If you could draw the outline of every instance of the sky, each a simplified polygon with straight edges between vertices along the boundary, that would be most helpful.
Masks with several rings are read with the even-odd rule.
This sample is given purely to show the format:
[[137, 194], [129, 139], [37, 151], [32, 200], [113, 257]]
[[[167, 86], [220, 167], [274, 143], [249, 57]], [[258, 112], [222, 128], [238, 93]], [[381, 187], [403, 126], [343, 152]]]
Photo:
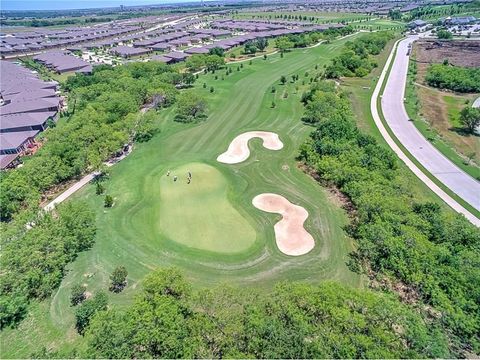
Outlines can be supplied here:
[[193, 0], [0, 0], [0, 8], [3, 10], [56, 10], [79, 9], [92, 8], [113, 7], [117, 7], [121, 5], [129, 6], [138, 5], [163, 4], [171, 3], [190, 2]]

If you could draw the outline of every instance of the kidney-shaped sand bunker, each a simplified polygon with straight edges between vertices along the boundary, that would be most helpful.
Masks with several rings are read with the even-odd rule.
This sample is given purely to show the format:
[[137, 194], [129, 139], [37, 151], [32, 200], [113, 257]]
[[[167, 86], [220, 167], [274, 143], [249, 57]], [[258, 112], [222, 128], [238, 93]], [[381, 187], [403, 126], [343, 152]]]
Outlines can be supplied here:
[[304, 255], [313, 249], [315, 242], [312, 236], [305, 229], [303, 225], [305, 221], [308, 217], [308, 213], [306, 209], [300, 206], [293, 204], [281, 195], [270, 193], [265, 193], [256, 196], [252, 201], [253, 205], [260, 210], [273, 213], [279, 213], [283, 218], [274, 225], [275, 236], [277, 245], [280, 251], [287, 255], [295, 256]]
[[228, 164], [236, 164], [245, 161], [251, 155], [248, 147], [248, 141], [253, 138], [261, 138], [263, 141], [263, 146], [270, 150], [279, 150], [283, 148], [283, 144], [276, 133], [263, 131], [251, 131], [239, 135], [233, 139], [226, 152], [223, 153], [217, 157], [217, 161]]

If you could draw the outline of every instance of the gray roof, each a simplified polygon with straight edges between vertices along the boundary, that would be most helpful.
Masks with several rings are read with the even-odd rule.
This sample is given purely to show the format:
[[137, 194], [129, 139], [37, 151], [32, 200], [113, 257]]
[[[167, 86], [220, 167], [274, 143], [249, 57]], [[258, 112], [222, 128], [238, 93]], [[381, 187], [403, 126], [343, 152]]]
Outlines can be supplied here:
[[79, 70], [90, 66], [89, 63], [77, 57], [64, 52], [52, 51], [35, 56], [34, 60], [41, 62], [50, 67], [61, 73], [71, 71]]
[[35, 112], [56, 111], [52, 109], [58, 109], [59, 103], [59, 98], [42, 98], [40, 99], [36, 99], [10, 103], [1, 107], [0, 108], [0, 114], [3, 115], [31, 112]]
[[27, 140], [36, 136], [40, 132], [37, 130], [31, 130], [29, 131], [12, 132], [4, 133], [0, 133], [0, 150], [16, 149], [26, 142]]
[[182, 60], [186, 59], [189, 55], [182, 52], [171, 52], [169, 53], [164, 55], [165, 57], [170, 58], [176, 60]]
[[0, 154], [0, 169], [4, 169], [14, 161], [19, 155], [20, 154]]
[[1, 131], [6, 130], [31, 126], [36, 126], [44, 124], [49, 118], [55, 116], [56, 112], [50, 111], [45, 112], [20, 113], [1, 115], [0, 116]]

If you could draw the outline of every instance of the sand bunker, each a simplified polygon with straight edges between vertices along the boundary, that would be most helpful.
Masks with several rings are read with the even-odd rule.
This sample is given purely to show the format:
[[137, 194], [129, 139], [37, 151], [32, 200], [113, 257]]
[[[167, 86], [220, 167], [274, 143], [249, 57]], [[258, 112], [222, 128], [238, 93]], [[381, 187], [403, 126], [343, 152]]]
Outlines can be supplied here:
[[283, 196], [271, 193], [265, 193], [257, 196], [252, 200], [252, 204], [259, 209], [268, 212], [281, 214], [283, 218], [275, 224], [274, 228], [277, 245], [281, 252], [288, 255], [295, 256], [304, 255], [314, 248], [315, 242], [313, 238], [305, 229], [303, 225], [308, 216], [308, 212], [303, 207], [295, 205], [290, 202]]
[[237, 136], [231, 143], [227, 151], [218, 156], [217, 161], [228, 164], [234, 164], [242, 162], [246, 160], [250, 156], [250, 152], [248, 146], [248, 141], [253, 138], [257, 137], [262, 139], [264, 147], [270, 150], [279, 150], [283, 148], [283, 144], [276, 133], [271, 132], [259, 131], [250, 131]]

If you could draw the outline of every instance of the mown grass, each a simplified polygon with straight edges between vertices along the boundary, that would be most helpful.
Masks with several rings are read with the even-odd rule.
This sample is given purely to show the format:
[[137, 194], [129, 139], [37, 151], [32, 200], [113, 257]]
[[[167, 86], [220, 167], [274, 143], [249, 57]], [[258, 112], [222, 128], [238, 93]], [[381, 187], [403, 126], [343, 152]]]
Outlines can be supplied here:
[[[108, 193], [115, 197], [115, 207], [108, 209], [103, 208], [103, 196], [96, 196], [94, 185], [89, 185], [76, 195], [77, 199], [86, 200], [96, 212], [98, 230], [94, 247], [89, 251], [81, 254], [68, 268], [68, 272], [57, 292], [38, 309], [34, 304], [30, 316], [21, 324], [22, 330], [5, 330], [0, 335], [3, 357], [27, 357], [42, 344], [50, 348], [62, 348], [71, 343], [81, 343], [81, 338], [75, 334], [73, 308], [68, 304], [71, 287], [77, 283], [84, 283], [91, 294], [108, 288], [109, 275], [116, 266], [125, 265], [128, 271], [128, 286], [121, 294], [110, 294], [110, 302], [116, 306], [124, 306], [132, 301], [144, 276], [156, 268], [173, 265], [182, 268], [189, 279], [198, 287], [207, 287], [224, 283], [269, 290], [277, 281], [289, 279], [317, 283], [325, 279], [335, 280], [354, 286], [361, 286], [362, 278], [348, 270], [346, 263], [348, 254], [353, 248], [352, 240], [346, 236], [343, 228], [348, 222], [345, 212], [340, 208], [337, 199], [297, 167], [296, 156], [298, 147], [308, 136], [312, 129], [300, 121], [303, 108], [299, 98], [318, 67], [318, 71], [337, 54], [349, 38], [309, 49], [300, 49], [287, 53], [282, 59], [279, 54], [270, 56], [267, 60], [255, 59], [251, 65], [246, 61], [240, 69], [238, 64], [232, 64], [233, 73], [227, 76], [224, 70], [198, 77], [194, 90], [208, 98], [210, 118], [202, 123], [186, 125], [173, 122], [173, 109], [162, 110], [158, 117], [159, 134], [147, 143], [137, 145], [131, 155], [111, 169], [110, 179], [104, 184]], [[215, 168], [225, 180], [227, 186], [221, 202], [227, 201], [244, 219], [255, 232], [255, 242], [244, 251], [230, 253], [209, 251], [180, 243], [163, 233], [158, 225], [165, 213], [159, 193], [159, 184], [166, 171], [192, 163], [203, 164]], [[266, 213], [254, 208], [251, 202], [253, 197], [264, 192], [274, 192], [307, 209], [310, 215], [305, 225], [316, 241], [316, 246], [309, 254], [297, 257], [285, 256], [275, 245], [273, 226], [279, 219], [279, 215]], [[239, 134], [251, 130], [277, 131], [285, 147], [279, 151], [264, 150], [258, 139], [250, 141], [251, 157], [243, 163], [234, 165], [219, 164], [215, 158], [226, 150], [231, 140]], [[179, 229], [188, 228], [192, 233], [199, 229], [198, 220], [179, 215], [177, 221]], [[222, 238], [216, 241], [228, 241], [230, 232], [243, 230], [232, 227], [222, 229]], [[205, 203], [200, 200], [193, 205], [199, 211], [205, 211]], [[280, 85], [279, 80], [283, 74], [290, 79], [286, 85]], [[294, 83], [290, 80], [292, 74], [299, 75], [300, 80]]]
[[372, 18], [372, 16], [364, 15], [365, 14], [349, 13], [326, 12], [312, 11], [278, 12], [270, 12], [272, 11], [265, 12], [253, 11], [251, 12], [242, 12], [233, 16], [233, 18], [240, 19], [256, 18], [259, 19], [275, 19], [275, 16], [282, 16], [282, 18], [285, 16], [306, 16], [307, 18], [314, 17], [315, 21], [322, 22], [328, 22], [353, 21], [366, 20]]

